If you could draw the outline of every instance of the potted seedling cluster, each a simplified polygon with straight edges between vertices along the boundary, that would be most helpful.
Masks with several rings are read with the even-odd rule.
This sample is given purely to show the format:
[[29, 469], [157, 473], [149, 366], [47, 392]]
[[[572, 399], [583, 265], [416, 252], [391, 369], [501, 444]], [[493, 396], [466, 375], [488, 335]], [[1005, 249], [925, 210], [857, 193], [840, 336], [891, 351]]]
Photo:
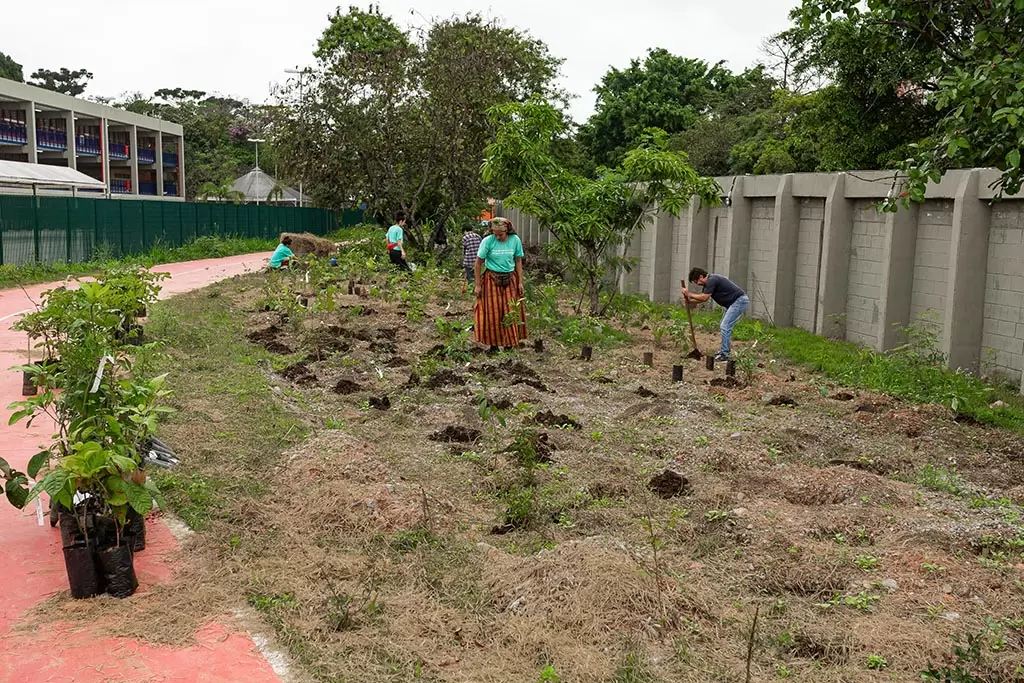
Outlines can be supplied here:
[[155, 433], [159, 416], [171, 410], [160, 403], [168, 394], [163, 377], [143, 378], [136, 376], [135, 354], [138, 350], [137, 319], [156, 299], [160, 277], [142, 269], [121, 268], [76, 288], [61, 287], [45, 292], [38, 310], [25, 316], [15, 327], [27, 332], [47, 362], [18, 367], [39, 391], [12, 406], [11, 424], [23, 422], [30, 426], [36, 419], [52, 419], [57, 428], [49, 446], [31, 458], [23, 474], [0, 459], [0, 468], [8, 501], [20, 509], [45, 493], [51, 504], [51, 518], [59, 522], [72, 597], [83, 598], [106, 592], [116, 597], [129, 597], [137, 586], [132, 554], [145, 546], [144, 517], [160, 494], [142, 470], [145, 445]]

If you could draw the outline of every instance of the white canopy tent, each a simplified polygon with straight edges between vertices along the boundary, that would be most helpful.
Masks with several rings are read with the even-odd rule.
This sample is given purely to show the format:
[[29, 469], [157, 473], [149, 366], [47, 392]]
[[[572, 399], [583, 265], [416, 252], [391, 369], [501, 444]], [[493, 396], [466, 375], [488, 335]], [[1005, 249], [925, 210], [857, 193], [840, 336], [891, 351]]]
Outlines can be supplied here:
[[76, 189], [106, 190], [105, 183], [76, 170], [66, 167], [12, 161], [0, 160], [0, 186], [31, 187], [34, 192], [37, 188], [55, 187]]

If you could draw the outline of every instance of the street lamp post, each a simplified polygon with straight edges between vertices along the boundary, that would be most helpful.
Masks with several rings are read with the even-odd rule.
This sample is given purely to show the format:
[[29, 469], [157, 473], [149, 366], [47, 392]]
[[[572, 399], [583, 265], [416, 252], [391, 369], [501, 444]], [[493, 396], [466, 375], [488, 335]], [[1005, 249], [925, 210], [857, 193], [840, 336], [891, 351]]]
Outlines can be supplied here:
[[[265, 142], [265, 139], [259, 139], [249, 138], [248, 141], [254, 143], [255, 143], [256, 155], [256, 163], [255, 170], [259, 170], [258, 151], [258, 147], [259, 143]], [[256, 201], [257, 207], [260, 202], [260, 198], [258, 192], [256, 195]]]
[[[285, 73], [298, 75], [299, 95], [299, 102], [301, 110], [303, 99], [303, 76], [309, 71], [306, 69], [284, 69]], [[300, 193], [299, 202], [300, 209], [303, 205], [303, 174], [300, 174], [299, 193]]]

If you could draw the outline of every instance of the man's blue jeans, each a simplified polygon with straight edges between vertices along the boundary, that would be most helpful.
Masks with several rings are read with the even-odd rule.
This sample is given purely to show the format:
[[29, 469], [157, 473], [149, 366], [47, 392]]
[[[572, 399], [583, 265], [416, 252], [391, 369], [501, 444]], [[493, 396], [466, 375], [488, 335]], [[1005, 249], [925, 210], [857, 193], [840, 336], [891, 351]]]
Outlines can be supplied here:
[[742, 315], [748, 308], [750, 302], [748, 295], [743, 295], [734, 302], [725, 312], [722, 319], [720, 327], [721, 333], [721, 347], [720, 354], [726, 358], [730, 355], [731, 349], [731, 339], [734, 326]]

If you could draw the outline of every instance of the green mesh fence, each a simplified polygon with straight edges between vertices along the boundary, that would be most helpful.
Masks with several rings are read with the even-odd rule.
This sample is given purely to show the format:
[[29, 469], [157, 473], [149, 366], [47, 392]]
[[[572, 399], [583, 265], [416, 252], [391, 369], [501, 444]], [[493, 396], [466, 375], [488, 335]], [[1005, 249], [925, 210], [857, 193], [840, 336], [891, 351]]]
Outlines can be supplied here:
[[361, 211], [334, 212], [326, 209], [268, 206], [58, 197], [38, 197], [0, 194], [0, 265], [36, 262], [84, 262], [98, 255], [116, 257], [146, 252], [156, 245], [179, 246], [204, 236], [276, 238], [281, 232], [309, 232], [319, 236], [339, 228], [358, 224], [364, 219]]

